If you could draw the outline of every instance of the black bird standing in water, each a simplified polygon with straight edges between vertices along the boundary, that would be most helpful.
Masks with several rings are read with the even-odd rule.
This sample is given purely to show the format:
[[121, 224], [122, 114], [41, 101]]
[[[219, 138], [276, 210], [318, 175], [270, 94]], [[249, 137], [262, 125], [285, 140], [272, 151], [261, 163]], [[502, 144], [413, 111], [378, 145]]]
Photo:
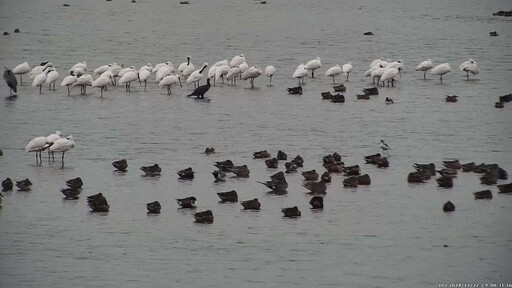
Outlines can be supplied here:
[[10, 89], [10, 96], [12, 96], [12, 91], [14, 91], [14, 93], [17, 93], [17, 80], [14, 74], [11, 70], [6, 67], [4, 67], [5, 69], [3, 75], [3, 77], [6, 83]]
[[191, 94], [187, 95], [188, 96], [197, 96], [197, 99], [204, 99], [204, 94], [209, 90], [211, 85], [210, 83], [210, 79], [208, 77], [207, 82], [207, 84], [206, 85], [202, 85], [196, 88]]

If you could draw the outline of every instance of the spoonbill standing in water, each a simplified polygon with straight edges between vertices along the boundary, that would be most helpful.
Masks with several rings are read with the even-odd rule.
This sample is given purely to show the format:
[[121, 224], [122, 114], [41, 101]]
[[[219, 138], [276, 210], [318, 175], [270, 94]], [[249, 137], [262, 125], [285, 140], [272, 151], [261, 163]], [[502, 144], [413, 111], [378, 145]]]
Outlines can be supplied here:
[[86, 95], [86, 87], [92, 85], [93, 79], [91, 75], [89, 74], [85, 74], [81, 76], [80, 76], [75, 83], [71, 85], [72, 87], [79, 86], [80, 86], [81, 91], [80, 94], [82, 95]]
[[305, 67], [307, 70], [311, 70], [311, 78], [314, 78], [314, 74], [315, 70], [320, 68], [321, 66], [321, 58], [319, 57], [316, 58], [306, 63]]
[[[194, 87], [200, 86], [199, 85], [199, 81], [203, 78], [203, 74], [202, 74], [204, 70], [208, 65], [208, 63], [204, 62], [206, 63], [203, 63], [202, 67], [200, 70], [196, 70], [191, 73], [188, 77], [186, 82], [186, 86], [187, 85], [191, 83], [194, 83]], [[186, 73], [182, 74], [185, 75], [185, 74]], [[186, 72], [186, 69], [185, 70]]]
[[426, 74], [428, 70], [432, 69], [433, 65], [431, 59], [428, 59], [428, 60], [421, 62], [415, 69], [415, 71], [424, 71], [424, 79], [426, 79]]
[[36, 165], [41, 165], [42, 163], [42, 158], [41, 153], [46, 147], [47, 142], [47, 138], [43, 136], [39, 137], [37, 137], [33, 139], [26, 145], [25, 150], [27, 152], [35, 152], [36, 154]]
[[469, 60], [462, 63], [459, 67], [459, 68], [461, 71], [465, 71], [467, 74], [467, 80], [469, 80], [469, 75], [470, 71], [473, 75], [479, 74], [479, 70], [476, 61], [474, 61], [471, 57]]
[[268, 78], [269, 76], [269, 84], [271, 87], [272, 83], [272, 78], [276, 70], [276, 68], [270, 64], [271, 65], [266, 66], [265, 69], [265, 73]]
[[431, 74], [437, 76], [438, 76], [439, 74], [441, 83], [442, 83], [442, 79], [443, 75], [447, 74], [447, 73], [451, 72], [451, 68], [449, 64], [450, 63], [443, 63], [436, 66], [431, 70]]
[[[50, 147], [59, 139], [61, 139], [61, 133], [60, 131], [56, 131], [54, 134], [50, 134], [50, 135], [46, 137], [46, 142], [45, 149], [49, 148]], [[54, 156], [53, 152], [48, 149], [48, 163], [50, 160], [50, 154], [52, 155], [53, 161], [54, 159], [53, 155]]]
[[47, 67], [39, 74], [35, 76], [33, 81], [32, 86], [39, 86], [39, 90], [40, 94], [42, 94], [41, 90], [42, 86], [46, 80], [47, 76], [51, 68], [52, 67]]
[[304, 79], [307, 75], [308, 73], [306, 68], [304, 64], [300, 64], [295, 71], [292, 76], [293, 78], [297, 78], [299, 81], [299, 86], [301, 86], [301, 78], [302, 80], [302, 84], [304, 84]]
[[146, 92], [147, 79], [148, 79], [151, 73], [151, 71], [150, 67], [146, 65], [140, 68], [138, 74], [139, 82], [144, 82], [144, 91]]
[[25, 62], [18, 65], [14, 68], [13, 67], [12, 72], [16, 75], [20, 75], [20, 87], [22, 84], [22, 75], [26, 74], [30, 72], [30, 67], [28, 63], [26, 62]]
[[48, 72], [46, 79], [46, 83], [49, 84], [49, 90], [52, 90], [52, 83], [53, 85], [53, 91], [55, 91], [55, 85], [57, 80], [59, 76], [59, 74], [54, 68], [50, 68], [50, 72]]
[[5, 71], [4, 69], [3, 77], [10, 90], [9, 89], [10, 95], [11, 97], [12, 95], [12, 91], [14, 91], [14, 93], [17, 93], [17, 81], [15, 76], [13, 72], [6, 67], [4, 67]]
[[94, 87], [99, 87], [100, 89], [100, 94], [102, 98], [103, 96], [103, 90], [106, 90], [107, 85], [114, 84], [113, 77], [112, 75], [107, 75], [109, 76], [101, 76], [92, 82], [91, 86]]
[[70, 91], [69, 87], [74, 84], [77, 80], [77, 77], [75, 76], [73, 71], [71, 71], [69, 76], [66, 76], [61, 83], [61, 86], [67, 86], [68, 92], [68, 96], [70, 95]]
[[252, 66], [248, 68], [245, 72], [242, 73], [241, 79], [244, 80], [250, 79], [251, 87], [251, 89], [254, 89], [254, 79], [258, 77], [262, 74], [263, 71], [262, 70], [259, 66], [255, 65], [257, 66]]
[[120, 84], [125, 84], [126, 92], [131, 92], [131, 82], [136, 81], [138, 78], [137, 72], [135, 72], [134, 70], [130, 70], [123, 74], [119, 81]]
[[228, 73], [230, 69], [228, 65], [220, 65], [219, 67], [218, 65], [215, 71], [215, 82], [213, 83], [220, 81], [218, 80], [222, 79], [222, 84], [224, 84], [224, 78]]
[[53, 152], [62, 152], [62, 158], [61, 163], [62, 161], [62, 166], [64, 166], [64, 153], [74, 148], [75, 144], [73, 140], [73, 136], [67, 136], [69, 137], [59, 139], [50, 147], [50, 151]]
[[334, 65], [336, 66], [331, 67], [325, 72], [325, 76], [328, 77], [332, 77], [333, 83], [334, 85], [335, 83], [335, 77], [341, 74], [342, 73], [342, 69], [339, 64]]
[[232, 87], [233, 86], [236, 86], [236, 77], [240, 74], [240, 70], [238, 66], [235, 66], [230, 68], [226, 76], [226, 79], [231, 82]]
[[342, 68], [343, 74], [346, 74], [347, 76], [346, 82], [347, 80], [348, 82], [349, 77], [349, 73], [350, 74], [353, 68], [353, 66], [351, 62], [348, 63], [343, 65]]
[[39, 65], [33, 68], [32, 69], [29, 73], [29, 79], [33, 79], [38, 75], [42, 73], [47, 67], [51, 67], [54, 65], [50, 62], [44, 62]]
[[167, 90], [167, 94], [170, 95], [171, 93], [171, 86], [175, 84], [180, 84], [180, 87], [182, 87], [180, 77], [177, 75], [168, 75], [161, 80], [158, 85], [161, 88], [165, 86], [166, 86]]
[[231, 68], [237, 66], [238, 66], [244, 62], [246, 62], [246, 57], [245, 59], [244, 54], [240, 54], [233, 57], [231, 61], [229, 63], [229, 67]]

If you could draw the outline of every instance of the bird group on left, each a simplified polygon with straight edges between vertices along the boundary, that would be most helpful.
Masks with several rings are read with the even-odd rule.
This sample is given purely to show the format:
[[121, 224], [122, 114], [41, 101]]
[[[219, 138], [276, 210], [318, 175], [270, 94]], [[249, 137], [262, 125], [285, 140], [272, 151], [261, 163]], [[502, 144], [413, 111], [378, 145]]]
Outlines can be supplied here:
[[64, 166], [64, 156], [65, 152], [70, 151], [75, 145], [72, 135], [62, 138], [61, 135], [62, 135], [60, 131], [56, 131], [55, 133], [47, 136], [40, 136], [33, 139], [26, 145], [25, 150], [27, 152], [35, 152], [36, 160], [36, 165], [42, 165], [42, 152], [48, 150], [48, 160], [50, 163], [50, 155], [54, 161], [54, 152], [62, 152], [61, 164]]

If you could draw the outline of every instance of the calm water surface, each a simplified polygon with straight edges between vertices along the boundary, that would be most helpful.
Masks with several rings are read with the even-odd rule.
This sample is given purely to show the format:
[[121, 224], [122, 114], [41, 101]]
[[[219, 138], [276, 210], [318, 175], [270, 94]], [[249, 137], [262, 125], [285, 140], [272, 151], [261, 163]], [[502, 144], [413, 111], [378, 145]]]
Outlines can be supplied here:
[[[50, 59], [63, 77], [72, 65], [84, 59], [92, 69], [114, 61], [129, 66], [172, 61], [176, 67], [190, 54], [195, 67], [244, 53], [250, 65], [273, 65], [278, 68], [271, 87], [263, 76], [256, 80], [257, 90], [246, 89], [250, 83], [210, 88], [211, 103], [197, 102], [185, 97], [193, 88], [174, 88], [171, 97], [151, 82], [146, 93], [137, 84], [129, 94], [120, 86], [108, 90], [103, 98], [91, 87], [87, 96], [79, 96], [76, 89], [69, 98], [65, 89], [39, 94], [36, 88], [23, 84], [15, 100], [6, 99], [8, 89], [2, 80], [0, 87], [0, 146], [4, 153], [0, 160], [0, 178], [31, 179], [35, 186], [31, 192], [5, 192], [0, 213], [0, 287], [438, 287], [437, 283], [511, 283], [512, 235], [510, 224], [512, 196], [497, 193], [497, 188], [480, 185], [477, 174], [459, 174], [453, 189], [438, 189], [434, 179], [423, 185], [409, 185], [405, 178], [415, 162], [436, 162], [457, 157], [461, 162], [496, 163], [512, 172], [512, 106], [493, 108], [498, 96], [511, 93], [512, 63], [512, 19], [491, 16], [494, 11], [511, 9], [509, 1], [430, 1], [282, 0], [260, 5], [252, 1], [191, 1], [191, 5], [179, 5], [177, 1], [66, 1], [71, 7], [62, 7], [62, 1], [0, 1], [0, 31], [13, 31], [17, 26], [23, 32], [0, 37], [0, 64], [12, 67], [26, 60], [32, 65]], [[252, 152], [265, 149], [276, 155], [278, 150], [305, 158], [305, 170], [322, 170], [321, 156], [338, 151], [347, 165], [359, 164], [372, 178], [372, 185], [355, 189], [343, 189], [341, 175], [333, 175], [322, 212], [311, 212], [299, 172], [288, 176], [288, 195], [270, 196], [260, 183], [277, 171], [266, 169], [263, 161], [252, 159]], [[340, 105], [321, 100], [320, 93], [330, 89], [330, 77], [307, 78], [303, 96], [287, 95], [285, 88], [297, 85], [291, 76], [297, 64], [321, 56], [323, 65], [316, 75], [322, 75], [331, 65], [352, 62], [355, 67], [346, 91], [347, 102]], [[371, 101], [357, 101], [354, 96], [372, 83], [362, 75], [372, 60], [381, 57], [404, 60], [406, 69], [394, 88], [384, 88]], [[76, 147], [67, 155], [64, 169], [57, 162], [35, 166], [33, 153], [24, 153], [24, 146], [34, 137], [51, 134], [56, 130], [74, 136]], [[228, 159], [251, 167], [250, 179], [231, 178], [221, 184], [212, 183], [213, 162]], [[216, 221], [211, 225], [194, 225], [191, 211], [178, 210], [174, 199], [193, 195], [199, 199], [199, 209], [212, 209]], [[441, 85], [437, 79], [424, 80], [413, 68], [428, 57], [436, 64], [449, 62], [453, 70]], [[258, 197], [263, 204], [260, 212], [242, 211], [240, 204], [219, 204], [216, 193], [235, 189], [242, 200]], [[379, 152], [377, 144], [383, 138], [391, 147], [390, 168], [383, 170], [363, 164], [363, 156]], [[62, 201], [63, 181], [79, 176], [85, 183], [80, 200]], [[89, 213], [85, 196], [101, 192], [106, 195], [112, 210], [104, 214]], [[468, 82], [457, 66], [471, 56], [478, 62], [481, 73]], [[144, 178], [138, 166], [159, 163], [163, 170], [160, 178]], [[301, 219], [282, 219], [281, 208], [297, 205], [302, 211]], [[196, 172], [196, 179], [186, 182], [177, 180], [176, 171], [191, 166]], [[145, 203], [157, 200], [163, 204], [161, 215], [147, 216]], [[111, 161], [126, 158], [130, 166], [126, 174], [114, 173]], [[492, 201], [474, 200], [471, 193], [489, 188], [495, 193]], [[450, 199], [458, 209], [449, 215], [442, 212], [442, 204]], [[459, 94], [459, 103], [444, 103], [446, 94]], [[209, 145], [219, 152], [208, 157], [201, 153]], [[395, 105], [384, 105], [385, 96], [395, 99]], [[361, 36], [365, 31], [374, 31], [374, 37]], [[497, 30], [500, 37], [489, 37], [489, 32]]]

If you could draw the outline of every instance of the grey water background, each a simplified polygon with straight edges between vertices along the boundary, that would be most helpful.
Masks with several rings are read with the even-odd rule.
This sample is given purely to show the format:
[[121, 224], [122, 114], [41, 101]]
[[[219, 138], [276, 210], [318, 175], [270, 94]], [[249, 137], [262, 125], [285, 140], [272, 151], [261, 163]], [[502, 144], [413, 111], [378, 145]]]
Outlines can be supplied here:
[[[271, 87], [264, 75], [256, 79], [257, 90], [242, 81], [236, 86], [212, 87], [208, 93], [211, 103], [197, 102], [184, 96], [193, 89], [174, 87], [171, 96], [151, 82], [146, 93], [136, 84], [129, 94], [121, 87], [110, 88], [101, 99], [97, 89], [88, 88], [88, 96], [79, 96], [76, 88], [68, 98], [65, 88], [41, 94], [26, 81], [15, 100], [1, 99], [0, 106], [0, 178], [29, 179], [35, 184], [31, 192], [5, 192], [0, 213], [0, 287], [438, 287], [438, 283], [511, 283], [512, 247], [510, 224], [512, 196], [497, 193], [497, 188], [481, 185], [476, 174], [459, 173], [452, 189], [438, 188], [434, 179], [420, 185], [409, 185], [405, 178], [415, 162], [425, 163], [457, 158], [462, 162], [495, 163], [512, 172], [512, 106], [496, 109], [497, 96], [511, 93], [512, 61], [512, 19], [492, 16], [492, 12], [511, 9], [509, 1], [458, 1], [295, 0], [269, 1], [265, 6], [252, 1], [191, 1], [191, 5], [179, 5], [177, 1], [52, 1], [1, 1], [0, 6], [0, 31], [10, 31], [10, 36], [0, 36], [0, 64], [11, 67], [27, 60], [32, 67], [45, 59], [53, 62], [61, 75], [58, 84], [72, 65], [84, 59], [92, 69], [114, 61], [129, 66], [172, 61], [176, 67], [190, 54], [195, 67], [244, 53], [250, 65], [273, 65], [278, 68]], [[260, 182], [279, 170], [268, 170], [261, 160], [252, 159], [252, 152], [265, 149], [275, 155], [278, 150], [305, 158], [305, 169], [323, 171], [321, 156], [338, 151], [347, 165], [359, 164], [372, 177], [372, 185], [355, 189], [343, 188], [341, 175], [333, 175], [322, 212], [310, 211], [300, 173], [288, 175], [288, 195], [272, 196]], [[405, 69], [395, 88], [380, 88], [380, 94], [368, 101], [355, 100], [355, 95], [372, 82], [362, 75], [372, 60], [380, 57], [404, 60]], [[23, 150], [30, 139], [56, 132], [74, 136], [76, 147], [66, 155], [64, 169], [58, 160], [35, 167], [34, 155]], [[347, 103], [335, 104], [321, 100], [320, 93], [331, 89], [331, 80], [322, 76], [329, 67], [351, 61], [355, 67], [347, 85]], [[297, 65], [320, 55], [323, 65], [315, 79], [307, 78], [303, 96], [288, 95], [285, 90], [298, 82], [290, 77]], [[250, 166], [250, 179], [229, 178], [225, 183], [213, 184], [213, 162], [227, 159]], [[193, 224], [193, 211], [179, 210], [174, 198], [197, 196], [200, 210], [212, 209], [216, 221], [211, 225]], [[442, 85], [428, 73], [428, 81], [413, 67], [430, 57], [436, 65], [448, 61], [452, 68]], [[241, 204], [219, 204], [216, 192], [237, 190], [241, 201], [258, 197], [263, 206], [260, 212], [241, 211]], [[363, 156], [379, 152], [378, 140], [383, 139], [391, 146], [389, 168], [383, 170], [364, 164]], [[65, 187], [64, 181], [79, 176], [85, 182], [80, 200], [66, 202], [58, 190]], [[112, 206], [109, 213], [89, 213], [85, 196], [102, 192]], [[481, 73], [468, 82], [457, 66], [471, 56], [478, 62]], [[144, 178], [138, 166], [159, 163], [163, 170], [160, 178]], [[302, 212], [301, 219], [283, 219], [280, 208], [297, 205]], [[178, 181], [176, 171], [190, 166], [197, 172], [194, 181]], [[147, 216], [145, 203], [157, 200], [163, 204], [161, 215]], [[127, 158], [128, 173], [114, 173], [111, 161]], [[474, 200], [472, 192], [490, 188], [494, 194], [493, 200]], [[458, 209], [446, 215], [441, 208], [450, 199]], [[459, 94], [459, 103], [444, 103], [446, 94]], [[201, 151], [213, 145], [218, 153], [206, 157]], [[0, 85], [2, 99], [9, 94], [4, 81]], [[384, 105], [385, 96], [395, 99], [395, 105]], [[489, 32], [497, 30], [500, 37], [489, 37]], [[361, 35], [373, 30], [375, 37]]]

